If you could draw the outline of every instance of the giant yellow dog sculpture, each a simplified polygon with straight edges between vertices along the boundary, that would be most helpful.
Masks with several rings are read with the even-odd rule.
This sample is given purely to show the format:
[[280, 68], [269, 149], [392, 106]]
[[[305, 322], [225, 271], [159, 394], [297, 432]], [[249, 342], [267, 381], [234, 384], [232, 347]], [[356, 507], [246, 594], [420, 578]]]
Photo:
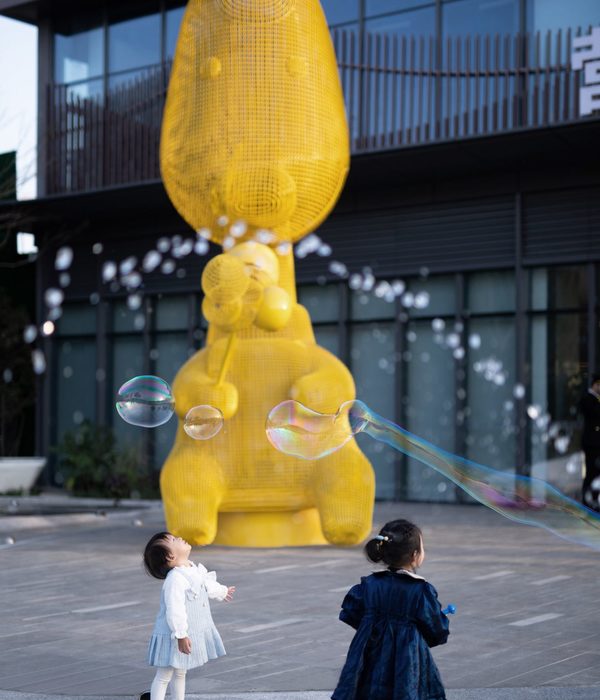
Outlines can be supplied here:
[[[203, 311], [210, 325], [206, 345], [180, 369], [173, 386], [179, 425], [175, 443], [161, 473], [161, 489], [169, 530], [196, 544], [218, 543], [245, 546], [307, 545], [327, 542], [349, 545], [363, 540], [370, 532], [374, 493], [373, 469], [353, 440], [337, 452], [317, 461], [306, 461], [279, 453], [267, 441], [264, 422], [270, 409], [286, 398], [295, 398], [316, 411], [332, 412], [356, 395], [352, 377], [340, 361], [316, 344], [308, 314], [296, 301], [293, 257], [290, 244], [316, 228], [334, 206], [345, 181], [349, 164], [348, 133], [335, 57], [323, 12], [317, 0], [190, 0], [183, 20], [166, 104], [161, 142], [161, 169], [168, 194], [183, 218], [227, 251], [211, 260], [203, 273]], [[219, 408], [225, 417], [224, 429], [209, 441], [195, 441], [185, 433], [181, 424], [190, 407], [207, 404]]]

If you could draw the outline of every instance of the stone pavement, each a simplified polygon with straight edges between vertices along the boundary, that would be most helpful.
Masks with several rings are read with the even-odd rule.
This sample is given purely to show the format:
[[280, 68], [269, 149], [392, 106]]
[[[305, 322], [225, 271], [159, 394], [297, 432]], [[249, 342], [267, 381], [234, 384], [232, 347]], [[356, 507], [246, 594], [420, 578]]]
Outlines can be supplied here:
[[[448, 644], [433, 651], [451, 700], [600, 700], [600, 610], [598, 606], [598, 553], [566, 542], [536, 528], [517, 525], [481, 506], [412, 504], [378, 504], [374, 525], [399, 516], [415, 520], [424, 531], [427, 558], [421, 572], [437, 587], [442, 603], [457, 605]], [[131, 698], [148, 687], [154, 673], [144, 664], [146, 646], [158, 605], [161, 583], [146, 576], [141, 567], [141, 551], [150, 534], [165, 527], [161, 509], [155, 505], [144, 510], [108, 512], [104, 515], [57, 516], [36, 521], [18, 516], [0, 518], [0, 700]], [[238, 549], [213, 546], [194, 550], [193, 559], [217, 570], [220, 581], [237, 587], [236, 599], [230, 604], [213, 603], [212, 612], [229, 654], [188, 674], [188, 697], [209, 700], [326, 700], [335, 684], [353, 631], [336, 619], [345, 590], [372, 569], [359, 548]], [[15, 544], [2, 544], [7, 536], [13, 536]]]

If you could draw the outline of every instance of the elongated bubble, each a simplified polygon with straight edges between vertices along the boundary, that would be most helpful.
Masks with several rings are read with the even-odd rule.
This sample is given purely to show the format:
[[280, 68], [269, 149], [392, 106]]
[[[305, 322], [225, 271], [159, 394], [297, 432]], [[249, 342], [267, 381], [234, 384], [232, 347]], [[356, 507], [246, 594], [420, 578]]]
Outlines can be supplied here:
[[543, 480], [495, 470], [441, 449], [373, 412], [361, 400], [343, 403], [336, 414], [320, 414], [293, 400], [287, 400], [275, 407], [268, 415], [266, 426], [267, 437], [273, 446], [284, 453], [307, 459], [319, 459], [339, 449], [356, 434], [362, 432], [431, 467], [448, 478], [479, 502], [512, 520], [523, 524], [539, 526], [569, 541], [600, 550], [600, 516], [571, 499]]
[[116, 403], [117, 412], [127, 423], [141, 427], [155, 428], [165, 423], [173, 416], [175, 404], [171, 388], [167, 382], [158, 377], [150, 375], [136, 376], [122, 385], [119, 390]]

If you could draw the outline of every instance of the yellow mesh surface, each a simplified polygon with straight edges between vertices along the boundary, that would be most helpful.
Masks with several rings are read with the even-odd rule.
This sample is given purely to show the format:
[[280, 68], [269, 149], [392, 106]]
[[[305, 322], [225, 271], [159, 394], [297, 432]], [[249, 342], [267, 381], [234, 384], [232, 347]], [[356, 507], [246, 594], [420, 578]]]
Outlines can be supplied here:
[[[348, 168], [348, 135], [336, 63], [324, 15], [317, 0], [190, 0], [183, 20], [165, 111], [161, 144], [161, 168], [167, 191], [178, 211], [196, 229], [209, 228], [214, 242], [223, 242], [231, 223], [243, 219], [248, 229], [236, 238], [236, 247], [210, 261], [201, 279], [206, 298], [202, 308], [209, 322], [206, 347], [191, 357], [179, 371], [173, 385], [179, 424], [175, 443], [161, 473], [161, 487], [168, 528], [195, 544], [218, 543], [243, 546], [301, 545], [322, 543], [355, 544], [370, 533], [374, 493], [374, 475], [370, 465], [353, 440], [336, 453], [317, 461], [306, 461], [277, 452], [266, 439], [265, 422], [269, 410], [291, 396], [317, 411], [336, 412], [340, 404], [356, 397], [351, 373], [337, 358], [316, 344], [307, 310], [297, 304], [292, 251], [274, 258], [272, 250], [250, 241], [260, 229], [272, 228], [280, 240], [294, 241], [315, 228], [328, 214], [340, 193]], [[225, 419], [222, 431], [208, 441], [194, 440], [181, 427], [189, 408], [208, 404], [221, 410]], [[289, 299], [288, 313], [281, 313], [281, 302]]]
[[317, 0], [190, 0], [180, 30], [163, 119], [160, 157], [162, 177], [171, 200], [184, 219], [195, 229], [209, 228], [214, 242], [222, 242], [229, 228], [215, 223], [223, 214], [231, 222], [242, 219], [249, 226], [244, 238], [252, 238], [258, 229], [269, 228], [282, 240], [296, 240], [317, 227], [336, 202], [349, 168], [349, 139], [336, 60], [323, 12]]

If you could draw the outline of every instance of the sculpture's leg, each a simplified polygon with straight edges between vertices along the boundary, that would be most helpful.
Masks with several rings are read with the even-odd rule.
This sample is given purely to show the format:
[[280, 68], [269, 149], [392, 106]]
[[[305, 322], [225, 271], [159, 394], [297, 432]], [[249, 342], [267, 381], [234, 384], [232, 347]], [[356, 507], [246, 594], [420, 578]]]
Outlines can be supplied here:
[[315, 466], [313, 485], [316, 505], [320, 515], [323, 534], [330, 543], [340, 545], [352, 545], [363, 541], [370, 533], [372, 526], [372, 520], [375, 486], [374, 472], [369, 462], [355, 443], [351, 442], [341, 450], [329, 456], [319, 460]]
[[185, 539], [192, 545], [203, 545], [211, 543], [216, 536], [218, 510], [226, 489], [220, 464], [196, 445], [175, 445], [169, 456], [162, 470], [160, 479], [161, 491], [167, 525], [170, 532]]

